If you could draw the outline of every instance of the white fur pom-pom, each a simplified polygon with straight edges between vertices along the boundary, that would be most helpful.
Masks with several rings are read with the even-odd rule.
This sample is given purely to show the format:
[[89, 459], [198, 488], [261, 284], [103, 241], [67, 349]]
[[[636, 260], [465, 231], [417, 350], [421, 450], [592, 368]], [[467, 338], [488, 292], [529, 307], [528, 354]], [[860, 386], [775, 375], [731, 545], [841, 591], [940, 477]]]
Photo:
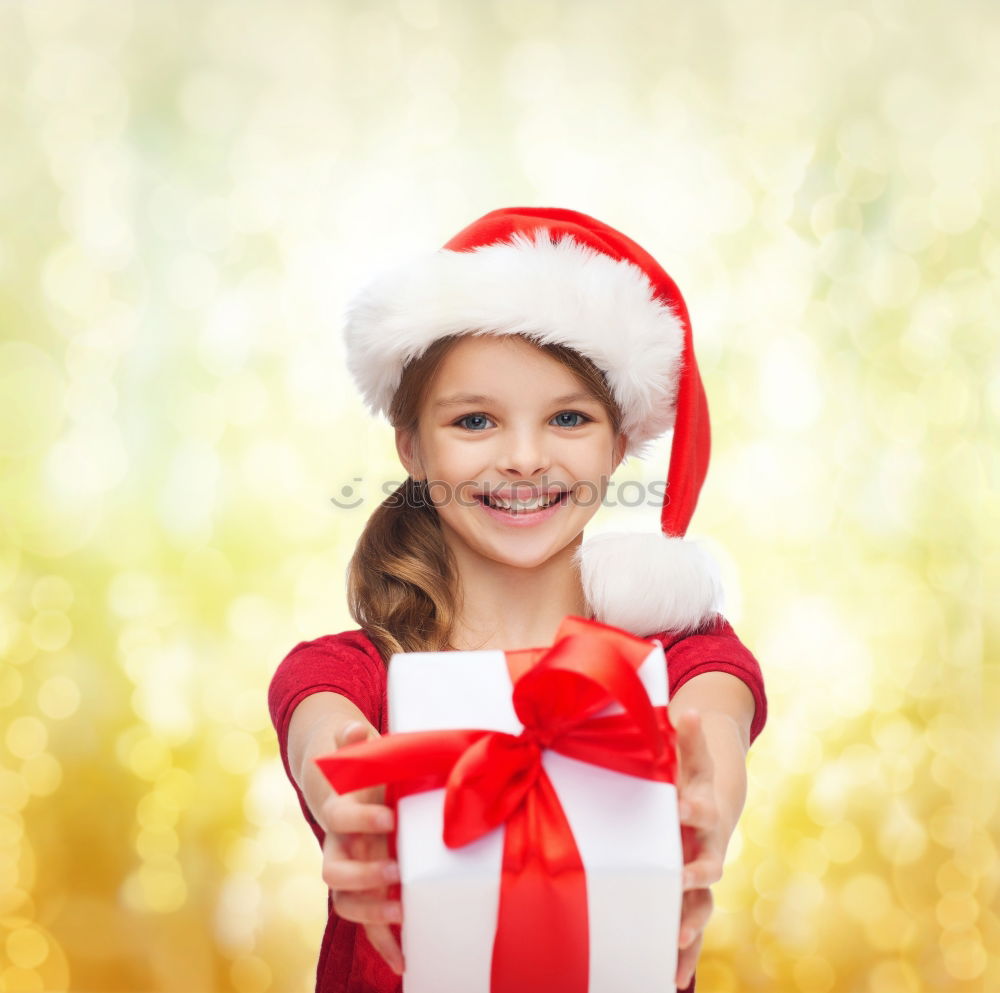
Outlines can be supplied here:
[[640, 638], [666, 631], [691, 632], [722, 611], [723, 588], [717, 564], [707, 550], [690, 539], [670, 537], [660, 531], [653, 533], [604, 533], [584, 540], [574, 556], [574, 562], [579, 566], [584, 593], [597, 621], [624, 629]]

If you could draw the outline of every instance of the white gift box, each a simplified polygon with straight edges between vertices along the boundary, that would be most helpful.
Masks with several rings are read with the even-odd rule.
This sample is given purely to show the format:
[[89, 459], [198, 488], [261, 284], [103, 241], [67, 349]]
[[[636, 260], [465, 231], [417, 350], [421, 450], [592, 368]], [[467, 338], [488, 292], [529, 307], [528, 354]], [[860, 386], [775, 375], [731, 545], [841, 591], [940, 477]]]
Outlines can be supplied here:
[[[569, 821], [586, 873], [589, 928], [589, 993], [674, 993], [683, 864], [675, 785], [611, 771], [546, 749], [541, 759]], [[401, 797], [398, 807], [397, 845], [403, 914], [402, 945], [406, 966], [402, 981], [405, 993], [489, 993], [493, 942], [498, 916], [504, 825], [463, 847], [451, 850], [442, 841], [444, 788]], [[392, 656], [388, 674], [389, 729], [390, 733], [471, 728], [518, 734], [524, 729], [512, 706], [512, 683], [503, 651], [405, 652]], [[654, 707], [668, 702], [667, 669], [661, 642], [657, 641], [637, 672]], [[620, 713], [623, 708], [614, 703], [600, 714]]]

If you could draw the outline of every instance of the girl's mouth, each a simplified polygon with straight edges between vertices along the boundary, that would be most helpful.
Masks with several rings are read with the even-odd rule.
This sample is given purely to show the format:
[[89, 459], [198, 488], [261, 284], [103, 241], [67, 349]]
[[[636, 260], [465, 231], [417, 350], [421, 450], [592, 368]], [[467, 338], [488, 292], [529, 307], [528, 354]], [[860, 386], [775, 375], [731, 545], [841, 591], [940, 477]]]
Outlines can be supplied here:
[[494, 519], [513, 526], [529, 526], [546, 520], [554, 515], [560, 508], [568, 503], [569, 497], [568, 492], [563, 492], [548, 505], [531, 510], [521, 509], [514, 509], [508, 510], [498, 505], [489, 503], [485, 494], [477, 494], [477, 499], [487, 513]]

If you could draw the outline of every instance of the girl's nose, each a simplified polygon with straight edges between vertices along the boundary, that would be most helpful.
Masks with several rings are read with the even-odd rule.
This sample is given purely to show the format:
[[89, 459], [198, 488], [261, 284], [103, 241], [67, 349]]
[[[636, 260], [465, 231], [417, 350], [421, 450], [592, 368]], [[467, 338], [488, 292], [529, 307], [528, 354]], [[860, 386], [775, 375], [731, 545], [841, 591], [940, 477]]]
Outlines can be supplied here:
[[503, 453], [499, 458], [499, 468], [505, 472], [513, 473], [524, 479], [533, 477], [549, 468], [551, 460], [546, 444], [536, 433], [527, 431], [516, 434], [512, 432], [507, 439], [508, 444], [503, 448]]

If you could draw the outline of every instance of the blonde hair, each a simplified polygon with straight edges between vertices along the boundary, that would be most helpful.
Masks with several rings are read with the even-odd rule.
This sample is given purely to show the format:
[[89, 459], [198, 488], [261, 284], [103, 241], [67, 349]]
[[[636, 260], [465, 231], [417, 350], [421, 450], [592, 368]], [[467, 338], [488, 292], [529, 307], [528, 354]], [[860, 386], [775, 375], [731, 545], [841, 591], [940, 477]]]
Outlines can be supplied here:
[[[443, 538], [436, 508], [426, 498], [426, 482], [409, 478], [373, 511], [361, 535], [348, 567], [347, 593], [350, 615], [369, 637], [386, 663], [397, 652], [447, 650], [460, 604], [455, 562]], [[443, 360], [462, 335], [452, 335], [436, 340], [420, 357], [405, 366], [387, 416], [393, 427], [416, 433], [425, 394]], [[589, 359], [568, 346], [539, 342], [525, 334], [517, 335], [567, 367], [604, 406], [616, 437], [621, 431], [622, 413], [601, 370]]]

